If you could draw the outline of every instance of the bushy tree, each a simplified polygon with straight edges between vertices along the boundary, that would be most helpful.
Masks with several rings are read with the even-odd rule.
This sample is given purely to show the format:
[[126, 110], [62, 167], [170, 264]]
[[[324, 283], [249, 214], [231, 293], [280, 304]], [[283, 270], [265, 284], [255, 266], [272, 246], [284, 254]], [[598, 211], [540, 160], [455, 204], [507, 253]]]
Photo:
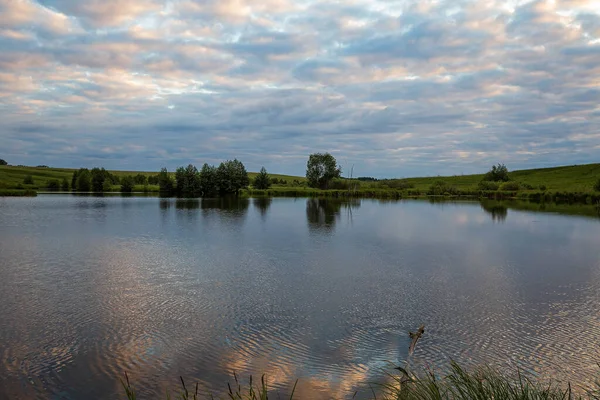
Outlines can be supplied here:
[[202, 168], [200, 172], [200, 188], [202, 196], [207, 197], [216, 195], [218, 189], [217, 184], [217, 177], [216, 168], [205, 163]]
[[158, 185], [159, 181], [159, 179], [158, 175], [152, 175], [148, 177], [148, 184], [153, 185]]
[[507, 167], [503, 164], [497, 164], [499, 165], [494, 165], [484, 176], [483, 180], [485, 181], [506, 182], [510, 180]]
[[56, 179], [52, 179], [47, 182], [47, 186], [48, 190], [55, 191], [61, 190], [60, 189], [60, 182]]
[[71, 183], [71, 189], [75, 191], [76, 189], [77, 191], [77, 183], [78, 175], [79, 171], [74, 171], [72, 176]]
[[92, 177], [90, 171], [86, 168], [81, 168], [77, 173], [77, 180], [76, 185], [77, 191], [83, 192], [87, 192], [90, 191], [91, 187], [91, 181]]
[[596, 191], [600, 191], [600, 177], [596, 182], [594, 186], [594, 190]]
[[131, 193], [133, 190], [135, 184], [134, 179], [133, 177], [128, 175], [121, 178], [121, 192], [124, 193]]
[[336, 160], [330, 153], [315, 153], [310, 155], [307, 164], [306, 176], [309, 186], [316, 188], [327, 189], [332, 179], [341, 177], [341, 169], [337, 164]]
[[138, 173], [138, 174], [134, 176], [134, 180], [135, 184], [140, 185], [144, 185], [148, 184], [148, 178], [144, 175], [140, 173]]
[[505, 182], [500, 185], [499, 190], [504, 191], [518, 191], [520, 188], [520, 184], [517, 182], [512, 181], [510, 182]]
[[496, 191], [500, 188], [500, 184], [492, 181], [480, 181], [478, 184], [478, 188], [479, 190], [488, 191]]
[[93, 192], [102, 192], [104, 187], [105, 180], [109, 179], [109, 173], [103, 168], [96, 168], [91, 169], [91, 186]]
[[24, 177], [23, 184], [27, 184], [29, 185], [34, 184], [33, 178], [32, 175], [28, 175]]
[[448, 194], [449, 195], [454, 195], [458, 194], [458, 190], [453, 186], [441, 180], [437, 180], [429, 188], [427, 195], [434, 195], [439, 196]]
[[253, 184], [254, 188], [259, 189], [269, 189], [271, 185], [271, 181], [269, 175], [264, 167], [262, 167], [260, 171], [256, 177], [255, 178]]
[[3, 159], [0, 159], [0, 166], [4, 166], [9, 164]]
[[160, 193], [168, 195], [172, 193], [173, 192], [174, 186], [173, 181], [168, 172], [167, 170], [168, 169], [163, 167], [158, 175], [158, 181], [159, 189]]
[[105, 179], [103, 183], [102, 190], [104, 192], [110, 192], [112, 189], [113, 185], [110, 179]]
[[239, 190], [248, 186], [249, 184], [249, 179], [244, 165], [235, 158], [233, 161], [229, 160], [221, 163], [217, 169], [216, 173], [217, 177], [217, 182], [219, 190], [222, 194], [233, 193], [237, 194]]
[[120, 185], [120, 179], [118, 176], [107, 172], [106, 180], [109, 180], [112, 185]]
[[200, 192], [200, 178], [199, 173], [197, 169], [194, 165], [190, 164], [185, 168], [180, 166], [176, 171], [175, 177], [177, 190], [178, 194], [183, 195], [181, 194], [191, 195], [196, 194]]
[[63, 178], [61, 185], [61, 190], [64, 191], [69, 191], [69, 183], [67, 179], [65, 178]]

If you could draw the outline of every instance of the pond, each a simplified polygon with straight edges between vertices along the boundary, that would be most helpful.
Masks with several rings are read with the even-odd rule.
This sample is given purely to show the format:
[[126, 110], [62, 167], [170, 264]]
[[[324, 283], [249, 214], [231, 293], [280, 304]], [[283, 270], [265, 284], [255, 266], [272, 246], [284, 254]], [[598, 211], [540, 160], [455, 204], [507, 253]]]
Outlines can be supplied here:
[[[298, 378], [298, 398], [350, 398], [358, 390], [357, 398], [369, 397], [368, 383], [379, 382], [393, 365], [443, 368], [452, 359], [471, 366], [485, 364], [523, 370], [536, 376], [569, 379], [580, 385], [590, 384], [598, 375], [600, 332], [600, 220], [591, 207], [565, 207], [556, 206], [540, 213], [539, 207], [500, 203], [355, 200], [347, 203], [320, 199], [255, 198], [210, 200], [42, 195], [35, 198], [0, 198], [0, 398], [82, 399], [119, 397], [123, 394], [119, 379], [126, 370], [142, 398], [164, 398], [165, 390], [175, 391], [182, 375], [191, 387], [197, 380], [201, 393], [224, 394], [234, 370], [242, 379], [266, 374], [271, 387], [283, 396]], [[409, 332], [423, 323], [427, 328], [413, 355], [408, 358]]]

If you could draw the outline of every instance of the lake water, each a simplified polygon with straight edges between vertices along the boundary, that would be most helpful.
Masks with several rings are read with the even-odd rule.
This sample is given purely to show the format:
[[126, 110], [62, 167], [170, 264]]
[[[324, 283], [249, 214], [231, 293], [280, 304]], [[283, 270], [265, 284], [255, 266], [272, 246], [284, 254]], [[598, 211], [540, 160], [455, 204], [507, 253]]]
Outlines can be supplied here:
[[164, 398], [165, 390], [176, 390], [181, 374], [191, 385], [199, 380], [200, 391], [223, 394], [234, 370], [244, 379], [266, 373], [273, 388], [284, 395], [297, 377], [299, 398], [350, 398], [356, 389], [360, 397], [369, 395], [368, 382], [379, 382], [389, 364], [406, 365], [410, 331], [425, 323], [426, 332], [408, 363], [413, 370], [428, 365], [444, 367], [450, 358], [469, 365], [489, 364], [512, 368], [519, 367], [535, 375], [568, 378], [587, 385], [599, 375], [600, 344], [600, 219], [596, 216], [575, 216], [520, 210], [476, 202], [431, 204], [425, 201], [384, 202], [361, 199], [348, 203], [311, 199], [185, 200], [131, 197], [82, 197], [66, 195], [42, 195], [35, 198], [0, 198], [0, 398], [92, 399], [122, 396], [119, 380], [125, 370], [143, 398]]

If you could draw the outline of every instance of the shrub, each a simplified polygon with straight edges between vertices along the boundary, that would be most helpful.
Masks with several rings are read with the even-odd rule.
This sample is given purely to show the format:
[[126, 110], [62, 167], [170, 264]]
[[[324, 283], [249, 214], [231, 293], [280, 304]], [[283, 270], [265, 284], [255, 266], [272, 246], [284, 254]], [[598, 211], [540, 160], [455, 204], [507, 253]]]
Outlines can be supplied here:
[[69, 183], [67, 179], [65, 178], [64, 177], [61, 186], [61, 190], [64, 191], [69, 191]]
[[131, 176], [126, 176], [121, 179], [121, 192], [124, 193], [131, 193], [133, 189], [134, 185], [134, 178]]
[[47, 189], [52, 191], [56, 191], [60, 190], [60, 182], [56, 179], [52, 179], [47, 182]]
[[523, 189], [528, 190], [533, 190], [534, 188], [533, 186], [527, 183], [521, 183], [520, 185]]
[[500, 190], [505, 191], [518, 191], [520, 187], [519, 183], [514, 181], [508, 181], [510, 182], [506, 182], [500, 185]]
[[169, 195], [173, 192], [174, 186], [173, 181], [170, 176], [167, 170], [167, 168], [163, 167], [158, 175], [158, 178], [159, 190], [162, 194]]
[[140, 173], [134, 177], [134, 180], [135, 184], [141, 185], [145, 185], [148, 184], [148, 178], [144, 175]]
[[148, 184], [153, 185], [158, 185], [159, 183], [159, 176], [157, 175], [152, 175], [148, 177]]
[[453, 186], [443, 181], [440, 180], [433, 183], [430, 187], [427, 193], [429, 195], [454, 195], [458, 194], [458, 190]]
[[110, 180], [108, 179], [106, 179], [103, 184], [102, 189], [103, 192], [108, 192], [112, 190], [112, 184]]
[[413, 189], [415, 186], [414, 184], [405, 180], [398, 180], [392, 179], [390, 180], [386, 180], [384, 184], [390, 188], [401, 190], [409, 189]]
[[547, 189], [546, 185], [543, 184], [539, 186], [539, 189], [543, 191], [546, 191]]
[[505, 182], [510, 180], [507, 167], [503, 164], [499, 164], [493, 166], [485, 175], [483, 179], [485, 181], [500, 181]]
[[480, 181], [478, 184], [478, 188], [479, 190], [488, 191], [496, 191], [500, 188], [500, 184], [492, 181]]
[[24, 178], [23, 183], [23, 184], [30, 185], [34, 183], [32, 175], [28, 175]]
[[77, 191], [84, 192], [89, 192], [91, 188], [91, 174], [89, 170], [87, 169], [81, 169], [77, 172], [76, 179], [77, 179], [76, 184]]
[[595, 184], [594, 186], [594, 190], [596, 191], [600, 191], [600, 177]]

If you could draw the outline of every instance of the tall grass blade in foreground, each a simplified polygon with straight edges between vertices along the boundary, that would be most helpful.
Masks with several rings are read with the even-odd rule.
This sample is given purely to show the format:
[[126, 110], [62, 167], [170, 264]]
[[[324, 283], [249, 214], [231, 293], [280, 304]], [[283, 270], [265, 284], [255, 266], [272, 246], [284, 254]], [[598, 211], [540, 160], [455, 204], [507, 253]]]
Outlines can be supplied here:
[[[409, 356], [404, 367], [395, 367], [399, 374], [394, 375], [387, 373], [388, 383], [375, 385], [381, 390], [376, 391], [373, 385], [369, 385], [373, 399], [396, 400], [553, 400], [600, 400], [600, 380], [596, 382], [596, 387], [581, 394], [574, 394], [570, 383], [564, 388], [555, 383], [543, 383], [524, 376], [518, 368], [515, 376], [507, 376], [489, 367], [483, 367], [468, 371], [452, 360], [448, 371], [443, 375], [437, 374], [431, 367], [418, 374], [410, 371], [409, 364], [417, 343], [424, 333], [424, 324], [415, 333], [410, 332], [411, 343], [409, 349]], [[259, 385], [254, 385], [252, 376], [250, 376], [248, 386], [244, 388], [240, 381], [234, 371], [234, 387], [228, 382], [227, 397], [232, 400], [269, 400], [267, 378], [263, 374]], [[183, 391], [177, 399], [184, 400], [198, 400], [198, 383], [194, 394], [191, 398], [182, 376], [180, 377]], [[121, 380], [128, 400], [136, 400], [136, 394], [129, 381], [127, 373], [125, 373], [125, 381]], [[293, 400], [298, 382], [297, 379], [291, 391], [290, 400]], [[359, 393], [355, 392], [353, 398]], [[171, 398], [167, 393], [167, 399]]]
[[453, 360], [450, 365], [450, 371], [447, 375], [440, 377], [431, 369], [426, 370], [423, 375], [417, 375], [398, 367], [402, 374], [400, 377], [391, 375], [393, 382], [383, 386], [384, 399], [407, 400], [487, 400], [491, 399], [514, 400], [599, 400], [598, 389], [582, 394], [574, 394], [569, 383], [566, 388], [553, 383], [547, 383], [537, 382], [525, 376], [518, 370], [515, 377], [507, 377], [488, 367], [480, 368], [470, 372], [461, 367]]
[[120, 381], [126, 393], [127, 397], [128, 400], [136, 400], [136, 396], [135, 391], [131, 385], [126, 371], [125, 372], [125, 381], [121, 378], [120, 377]]

